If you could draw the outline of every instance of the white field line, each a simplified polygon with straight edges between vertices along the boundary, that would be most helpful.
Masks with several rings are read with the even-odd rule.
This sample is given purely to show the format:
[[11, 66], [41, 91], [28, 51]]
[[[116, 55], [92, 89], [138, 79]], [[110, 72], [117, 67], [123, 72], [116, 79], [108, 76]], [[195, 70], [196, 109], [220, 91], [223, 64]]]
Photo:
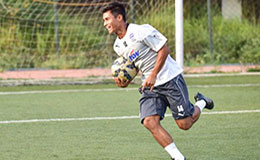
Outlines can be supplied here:
[[252, 83], [253, 84], [249, 83], [247, 84], [223, 84], [207, 85], [188, 85], [188, 87], [199, 88], [216, 88], [231, 87], [251, 87], [260, 86], [260, 83], [254, 83], [256, 84]]
[[104, 88], [102, 89], [76, 89], [60, 90], [47, 90], [31, 91], [20, 91], [4, 92], [0, 92], [0, 95], [15, 95], [32, 94], [36, 94], [53, 93], [70, 93], [87, 92], [100, 92], [117, 91], [126, 91], [137, 90], [137, 88], [129, 88], [125, 89], [121, 88]]
[[[116, 117], [98, 117], [74, 118], [70, 118], [52, 119], [40, 119], [22, 120], [14, 120], [4, 121], [0, 121], [0, 124], [7, 124], [24, 123], [28, 123], [45, 122], [57, 122], [74, 121], [85, 121], [102, 120], [115, 120], [132, 119], [137, 119], [140, 117], [138, 116], [120, 116]], [[235, 114], [252, 113], [260, 113], [260, 110], [239, 110], [235, 111], [224, 111], [206, 112], [202, 112], [202, 114], [207, 115], [211, 115], [228, 114]], [[165, 117], [171, 117], [171, 114], [166, 114]]]
[[[48, 90], [30, 91], [20, 91], [4, 92], [0, 92], [0, 96], [3, 95], [16, 95], [33, 94], [41, 94], [58, 93], [70, 93], [87, 92], [100, 92], [117, 91], [130, 91], [139, 89], [137, 88], [104, 88], [102, 89], [77, 89], [59, 90]], [[231, 87], [251, 87], [260, 86], [260, 83], [252, 83], [254, 84], [248, 83], [250, 84], [228, 84], [210, 85], [188, 85], [188, 87], [193, 88], [214, 88]]]

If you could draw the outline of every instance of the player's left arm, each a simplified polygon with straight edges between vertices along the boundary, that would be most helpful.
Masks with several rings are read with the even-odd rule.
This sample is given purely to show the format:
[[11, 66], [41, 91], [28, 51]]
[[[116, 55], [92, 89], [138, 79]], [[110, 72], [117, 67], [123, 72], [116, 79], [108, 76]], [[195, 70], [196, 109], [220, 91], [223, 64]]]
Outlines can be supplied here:
[[158, 51], [158, 53], [156, 61], [154, 68], [152, 72], [149, 76], [145, 81], [143, 84], [142, 89], [143, 91], [145, 87], [149, 87], [151, 91], [153, 90], [157, 75], [159, 73], [163, 66], [165, 62], [170, 51], [166, 44]]

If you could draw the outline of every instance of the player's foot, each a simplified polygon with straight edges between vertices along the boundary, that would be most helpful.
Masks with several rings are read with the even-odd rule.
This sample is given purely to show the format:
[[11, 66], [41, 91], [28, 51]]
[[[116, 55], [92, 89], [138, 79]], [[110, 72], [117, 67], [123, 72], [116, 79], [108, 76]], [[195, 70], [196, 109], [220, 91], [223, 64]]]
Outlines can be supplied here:
[[214, 108], [214, 103], [212, 99], [206, 97], [200, 93], [198, 92], [194, 97], [194, 98], [196, 102], [200, 100], [203, 100], [207, 103], [206, 104], [205, 108], [210, 109], [210, 110]]
[[[172, 160], [175, 160], [173, 157]], [[186, 160], [186, 158], [183, 159]]]

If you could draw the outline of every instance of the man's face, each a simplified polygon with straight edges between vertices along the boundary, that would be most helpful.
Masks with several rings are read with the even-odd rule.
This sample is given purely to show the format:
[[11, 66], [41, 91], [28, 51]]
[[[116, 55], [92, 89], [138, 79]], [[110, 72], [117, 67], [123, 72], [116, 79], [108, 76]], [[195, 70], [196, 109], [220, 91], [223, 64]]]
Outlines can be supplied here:
[[104, 26], [105, 26], [109, 33], [110, 34], [115, 33], [117, 30], [120, 23], [119, 24], [121, 17], [120, 19], [120, 15], [116, 17], [114, 17], [114, 15], [110, 12], [112, 11], [108, 11], [104, 13], [103, 14]]

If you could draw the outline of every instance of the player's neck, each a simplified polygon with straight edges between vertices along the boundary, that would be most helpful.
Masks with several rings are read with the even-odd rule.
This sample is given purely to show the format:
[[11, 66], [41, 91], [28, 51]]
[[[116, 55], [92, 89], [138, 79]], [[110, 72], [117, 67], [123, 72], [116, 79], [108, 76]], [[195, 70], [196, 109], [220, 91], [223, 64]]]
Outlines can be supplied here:
[[124, 23], [120, 29], [116, 32], [117, 36], [121, 39], [124, 37], [127, 31], [127, 28], [129, 24], [128, 23]]

